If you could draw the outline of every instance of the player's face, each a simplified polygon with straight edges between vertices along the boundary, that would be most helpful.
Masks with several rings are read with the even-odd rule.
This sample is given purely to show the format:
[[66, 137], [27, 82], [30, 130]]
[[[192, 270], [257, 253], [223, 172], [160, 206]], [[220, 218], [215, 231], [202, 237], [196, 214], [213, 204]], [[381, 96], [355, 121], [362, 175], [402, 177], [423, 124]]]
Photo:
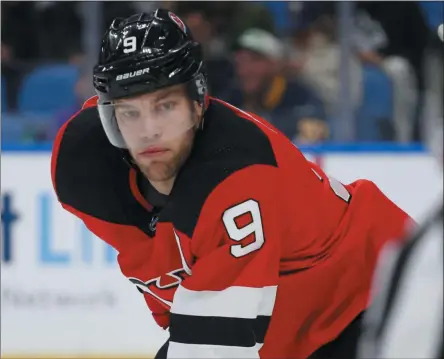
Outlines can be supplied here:
[[132, 98], [119, 100], [115, 104], [115, 113], [118, 125], [127, 146], [135, 162], [150, 181], [166, 181], [174, 178], [180, 168], [190, 154], [195, 133], [199, 120], [200, 106], [195, 102], [190, 100], [187, 96], [183, 85], [178, 85], [151, 93]]

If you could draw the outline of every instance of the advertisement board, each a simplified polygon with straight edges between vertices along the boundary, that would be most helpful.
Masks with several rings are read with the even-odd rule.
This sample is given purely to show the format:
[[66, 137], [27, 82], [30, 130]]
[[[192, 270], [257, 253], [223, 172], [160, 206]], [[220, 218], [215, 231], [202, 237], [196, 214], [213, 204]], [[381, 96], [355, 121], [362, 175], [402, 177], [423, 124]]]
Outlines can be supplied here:
[[[50, 154], [46, 152], [2, 152], [1, 172], [2, 229], [1, 264], [1, 356], [44, 357], [66, 356], [77, 357], [151, 357], [169, 335], [155, 324], [141, 294], [136, 289], [119, 271], [114, 250], [92, 235], [79, 220], [62, 209], [54, 196], [50, 175]], [[325, 152], [307, 151], [307, 157], [321, 165], [328, 174], [345, 183], [360, 178], [372, 179], [393, 201], [419, 221], [442, 190], [441, 172], [434, 158], [422, 151], [329, 151]]]

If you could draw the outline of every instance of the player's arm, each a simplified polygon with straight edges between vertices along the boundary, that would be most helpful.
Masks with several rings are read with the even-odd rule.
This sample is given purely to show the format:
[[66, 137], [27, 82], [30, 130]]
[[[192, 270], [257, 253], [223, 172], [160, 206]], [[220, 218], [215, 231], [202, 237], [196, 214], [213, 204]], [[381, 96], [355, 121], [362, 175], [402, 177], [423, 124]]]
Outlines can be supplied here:
[[[192, 251], [197, 259], [192, 268], [192, 275], [184, 280], [176, 292], [170, 314], [170, 339], [167, 358], [259, 358], [258, 350], [263, 342], [273, 309], [277, 289], [279, 266], [279, 247], [274, 196], [274, 188], [271, 184], [273, 170], [258, 165], [258, 168], [245, 169], [227, 178], [208, 199], [203, 209], [192, 239]], [[179, 240], [184, 234], [176, 229], [176, 234]]]
[[[51, 159], [51, 177], [54, 191], [61, 206], [67, 211], [81, 220], [90, 231], [117, 250], [119, 254], [118, 259], [120, 268], [124, 273], [126, 268], [133, 266], [133, 260], [140, 260], [128, 253], [128, 246], [123, 244], [128, 241], [122, 241], [121, 238], [132, 238], [134, 242], [148, 246], [150, 242], [139, 229], [135, 227], [114, 223], [98, 218], [79, 209], [77, 205], [79, 201], [74, 199], [78, 199], [79, 197], [88, 198], [92, 193], [85, 193], [81, 184], [83, 180], [77, 180], [73, 177], [65, 174], [63, 172], [71, 172], [73, 163], [67, 160], [70, 156], [59, 154], [64, 151], [74, 151], [78, 153], [76, 143], [72, 144], [75, 139], [70, 132], [69, 127], [72, 121], [76, 121], [76, 117], [83, 111], [92, 107], [96, 106], [97, 98], [96, 96], [86, 101], [81, 110], [65, 123], [59, 130], [55, 139]], [[145, 301], [150, 309], [157, 324], [163, 328], [168, 327], [168, 309], [163, 306], [149, 295], [144, 294]], [[149, 253], [148, 247], [146, 250], [137, 252]], [[71, 134], [66, 135], [67, 132]], [[71, 143], [66, 144], [67, 141]]]

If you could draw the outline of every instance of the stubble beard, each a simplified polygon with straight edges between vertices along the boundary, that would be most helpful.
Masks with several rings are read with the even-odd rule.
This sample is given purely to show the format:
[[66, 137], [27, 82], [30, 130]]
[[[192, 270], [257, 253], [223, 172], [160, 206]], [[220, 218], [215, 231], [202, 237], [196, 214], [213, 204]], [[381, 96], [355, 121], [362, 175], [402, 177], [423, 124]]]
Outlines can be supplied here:
[[186, 138], [183, 142], [182, 146], [169, 158], [166, 160], [158, 160], [152, 161], [149, 165], [139, 164], [138, 165], [142, 172], [145, 176], [150, 182], [161, 182], [168, 181], [175, 178], [182, 167], [188, 158], [192, 150], [194, 134], [194, 130], [190, 130], [190, 133], [187, 133]]

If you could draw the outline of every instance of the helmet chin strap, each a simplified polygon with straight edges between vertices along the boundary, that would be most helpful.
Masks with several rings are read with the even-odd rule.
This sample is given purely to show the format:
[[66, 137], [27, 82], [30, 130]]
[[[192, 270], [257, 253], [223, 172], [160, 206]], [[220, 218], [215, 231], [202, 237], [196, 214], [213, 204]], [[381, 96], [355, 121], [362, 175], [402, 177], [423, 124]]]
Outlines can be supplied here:
[[131, 168], [136, 169], [134, 170], [140, 171], [140, 169], [134, 161], [129, 152], [129, 150], [125, 149], [120, 149], [120, 150], [122, 153], [122, 158], [125, 163]]
[[205, 113], [205, 109], [204, 106], [201, 106], [201, 110], [199, 116], [199, 120], [197, 126], [197, 130], [203, 130], [204, 128]]
[[198, 129], [203, 131], [204, 127], [205, 118], [203, 113], [201, 116], [201, 118], [198, 125]]

